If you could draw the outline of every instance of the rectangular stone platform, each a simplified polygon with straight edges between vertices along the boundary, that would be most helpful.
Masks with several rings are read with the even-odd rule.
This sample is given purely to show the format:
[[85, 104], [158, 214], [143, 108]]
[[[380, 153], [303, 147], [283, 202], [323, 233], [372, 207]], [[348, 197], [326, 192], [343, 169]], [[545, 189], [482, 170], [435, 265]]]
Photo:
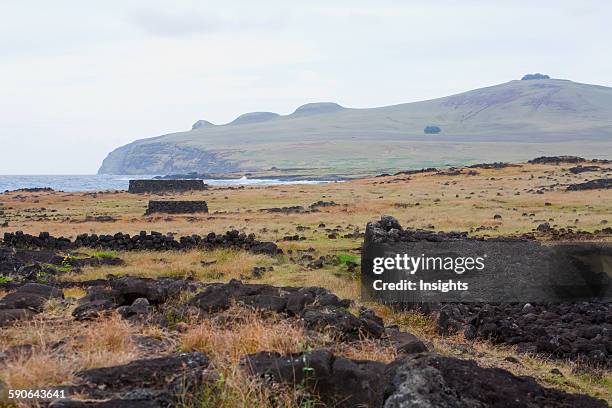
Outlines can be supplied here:
[[131, 193], [150, 193], [173, 192], [196, 191], [205, 190], [209, 187], [201, 180], [129, 180], [129, 187], [128, 191]]
[[156, 213], [185, 214], [183, 213], [207, 213], [208, 211], [207, 203], [204, 201], [158, 201], [150, 200], [145, 215]]

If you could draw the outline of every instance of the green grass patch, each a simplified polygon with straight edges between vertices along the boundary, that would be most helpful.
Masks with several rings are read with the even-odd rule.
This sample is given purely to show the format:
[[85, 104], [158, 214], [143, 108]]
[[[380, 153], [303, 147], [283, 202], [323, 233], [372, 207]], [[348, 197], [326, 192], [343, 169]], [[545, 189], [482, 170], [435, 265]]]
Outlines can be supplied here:
[[110, 251], [100, 251], [92, 253], [92, 256], [98, 258], [116, 258], [117, 256], [118, 255], [114, 252]]
[[8, 276], [0, 275], [0, 284], [7, 283], [13, 281], [13, 278], [12, 278]]
[[349, 263], [360, 264], [360, 257], [356, 255], [347, 253], [340, 253], [342, 254], [337, 254], [336, 257], [341, 264], [345, 264]]

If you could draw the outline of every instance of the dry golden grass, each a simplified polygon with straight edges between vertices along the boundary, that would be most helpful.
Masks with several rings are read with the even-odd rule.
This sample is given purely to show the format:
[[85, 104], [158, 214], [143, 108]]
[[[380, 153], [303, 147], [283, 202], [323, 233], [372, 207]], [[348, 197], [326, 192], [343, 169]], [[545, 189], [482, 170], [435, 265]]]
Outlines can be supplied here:
[[[313, 232], [321, 221], [329, 227], [352, 224], [362, 229], [367, 221], [384, 213], [396, 216], [405, 226], [424, 227], [431, 225], [440, 230], [466, 230], [481, 226], [498, 228], [483, 233], [494, 235], [530, 231], [541, 222], [552, 219], [551, 224], [574, 227], [590, 231], [601, 227], [601, 222], [609, 216], [610, 190], [563, 192], [563, 185], [601, 177], [601, 173], [568, 174], [564, 169], [570, 166], [549, 166], [524, 164], [520, 167], [493, 170], [477, 169], [477, 176], [440, 176], [429, 173], [406, 176], [373, 178], [333, 184], [255, 187], [233, 190], [215, 187], [207, 191], [164, 196], [165, 199], [205, 199], [212, 213], [205, 215], [182, 215], [143, 217], [148, 198], [159, 196], [133, 195], [124, 192], [110, 193], [10, 193], [1, 195], [9, 225], [0, 232], [22, 230], [33, 234], [45, 229], [53, 234], [75, 237], [79, 233], [113, 233], [120, 231], [134, 234], [142, 230], [170, 231], [183, 235], [196, 233], [223, 232], [230, 228], [253, 232], [263, 239], [277, 240], [288, 234], [294, 234], [296, 225], [310, 226], [312, 230], [306, 233], [308, 244], [320, 249], [348, 249], [355, 243], [349, 240], [327, 241], [325, 231]], [[324, 208], [320, 212], [287, 215], [258, 212], [263, 208], [296, 205], [306, 206], [321, 199], [338, 202], [341, 206]], [[117, 218], [116, 223], [82, 222], [89, 215], [109, 215]], [[526, 190], [550, 186], [561, 183], [556, 190], [534, 195]], [[502, 215], [502, 221], [493, 221], [494, 214]], [[44, 213], [47, 217], [37, 218]]]
[[309, 339], [300, 325], [277, 315], [269, 314], [238, 307], [234, 307], [212, 319], [207, 319], [192, 327], [181, 336], [181, 350], [186, 352], [197, 351], [207, 354], [216, 370], [221, 374], [223, 380], [217, 386], [217, 390], [209, 390], [201, 397], [200, 406], [241, 407], [260, 406], [264, 407], [273, 406], [300, 407], [303, 396], [298, 389], [283, 389], [273, 393], [254, 379], [249, 377], [245, 371], [238, 366], [240, 359], [246, 355], [262, 351], [275, 351], [284, 354], [302, 352], [322, 341]]
[[0, 348], [5, 349], [11, 346], [26, 344], [34, 345], [29, 351], [23, 351], [8, 360], [0, 369], [0, 377], [5, 383], [8, 389], [38, 389], [74, 381], [74, 373], [80, 370], [126, 363], [140, 356], [139, 352], [130, 339], [135, 329], [117, 315], [108, 318], [85, 324], [67, 321], [47, 321], [40, 319], [13, 326], [2, 332], [0, 339]]
[[30, 354], [20, 356], [7, 362], [0, 370], [0, 376], [6, 385], [7, 389], [41, 389], [54, 385], [72, 381], [75, 369], [74, 362], [69, 359], [62, 358], [46, 348], [36, 349]]
[[89, 326], [84, 329], [82, 335], [73, 340], [71, 346], [77, 353], [79, 366], [85, 369], [123, 364], [138, 357], [139, 353], [135, 345], [131, 339], [131, 335], [135, 332], [135, 328], [116, 314], [114, 314], [108, 318], [100, 320], [94, 324]]
[[[240, 279], [242, 275], [249, 275], [255, 266], [270, 266], [275, 262], [272, 258], [262, 255], [258, 255], [245, 251], [239, 251], [228, 249], [220, 249], [211, 251], [192, 250], [186, 251], [166, 251], [158, 252], [146, 251], [120, 252], [116, 255], [125, 261], [124, 265], [105, 267], [85, 267], [82, 272], [76, 274], [64, 275], [63, 279], [75, 281], [82, 281], [103, 278], [110, 273], [117, 276], [126, 275], [155, 278], [169, 276], [183, 278], [188, 278], [192, 277], [206, 282], [225, 281], [235, 278]], [[79, 252], [91, 252], [91, 250], [83, 249]]]
[[264, 316], [261, 312], [254, 311], [238, 307], [234, 307], [213, 319], [206, 319], [181, 336], [181, 349], [185, 351], [198, 351], [206, 353], [212, 360], [215, 365], [236, 365], [243, 356], [260, 351], [276, 351], [282, 353], [293, 353], [303, 351], [309, 346], [309, 340], [299, 324], [275, 315]]
[[75, 287], [71, 288], [67, 288], [63, 289], [63, 293], [65, 297], [66, 298], [79, 299], [84, 296], [86, 295], [86, 291], [83, 289], [78, 287]]

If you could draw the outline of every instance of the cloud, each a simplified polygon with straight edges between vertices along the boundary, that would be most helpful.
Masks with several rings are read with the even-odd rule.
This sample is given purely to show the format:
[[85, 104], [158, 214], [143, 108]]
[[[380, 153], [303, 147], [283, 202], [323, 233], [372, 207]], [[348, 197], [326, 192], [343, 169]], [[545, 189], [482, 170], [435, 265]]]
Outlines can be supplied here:
[[128, 21], [141, 29], [147, 34], [149, 34], [166, 37], [178, 37], [199, 34], [205, 34], [215, 32], [225, 28], [230, 22], [223, 19], [211, 12], [204, 13], [196, 11], [168, 10], [141, 9], [128, 14]]

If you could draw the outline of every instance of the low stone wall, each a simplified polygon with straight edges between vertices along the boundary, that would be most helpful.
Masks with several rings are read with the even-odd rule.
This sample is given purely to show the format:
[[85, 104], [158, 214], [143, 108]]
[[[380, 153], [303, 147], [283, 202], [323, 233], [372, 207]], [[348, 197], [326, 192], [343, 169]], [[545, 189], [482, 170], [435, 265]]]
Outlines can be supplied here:
[[254, 234], [247, 235], [236, 230], [232, 230], [222, 234], [216, 234], [212, 232], [206, 235], [197, 235], [183, 236], [177, 239], [171, 235], [164, 235], [158, 232], [148, 233], [144, 231], [132, 236], [119, 232], [113, 235], [81, 234], [73, 241], [64, 237], [53, 237], [47, 232], [42, 232], [37, 236], [26, 234], [20, 231], [13, 233], [5, 233], [3, 241], [4, 245], [20, 248], [31, 248], [56, 250], [65, 250], [83, 247], [106, 249], [121, 251], [142, 250], [175, 250], [195, 248], [209, 249], [222, 248], [232, 248], [248, 250], [252, 252], [273, 255], [283, 252], [272, 242], [264, 242], [256, 240]]
[[205, 190], [209, 187], [201, 180], [129, 180], [129, 187], [128, 191], [131, 193], [151, 193], [174, 192], [180, 192], [198, 190]]
[[150, 200], [145, 215], [156, 213], [168, 213], [172, 214], [195, 213], [203, 212], [207, 214], [208, 210], [207, 203], [204, 201], [158, 201]]

